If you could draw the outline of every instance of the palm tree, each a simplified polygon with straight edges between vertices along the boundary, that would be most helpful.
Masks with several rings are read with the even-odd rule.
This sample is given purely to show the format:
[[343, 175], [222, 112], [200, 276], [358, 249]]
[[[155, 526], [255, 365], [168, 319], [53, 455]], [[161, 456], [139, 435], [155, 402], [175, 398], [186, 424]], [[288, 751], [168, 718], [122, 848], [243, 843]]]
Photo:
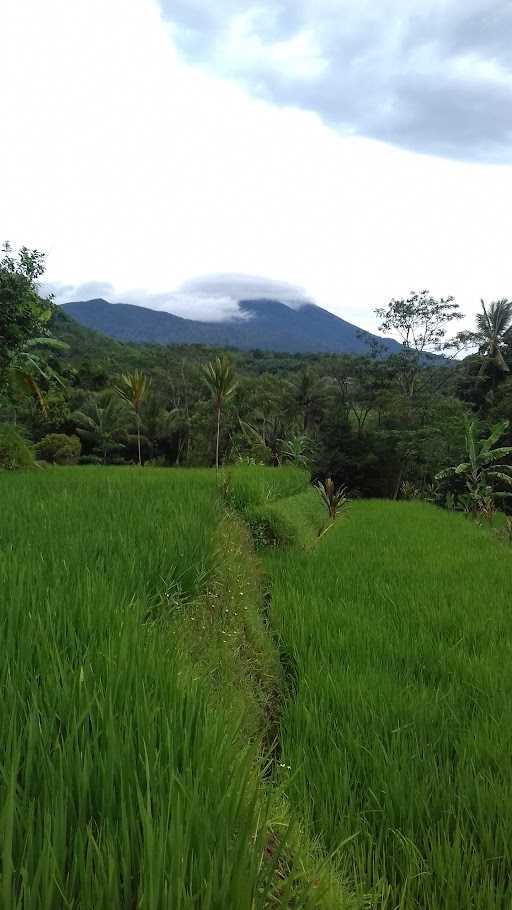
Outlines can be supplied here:
[[125, 410], [111, 392], [107, 390], [88, 400], [82, 409], [72, 415], [77, 426], [77, 434], [83, 439], [90, 443], [93, 451], [101, 455], [104, 464], [110, 452], [125, 447], [119, 440], [125, 435], [128, 416]]
[[512, 342], [512, 302], [505, 298], [492, 302], [488, 306], [481, 300], [482, 311], [476, 315], [476, 331], [465, 331], [458, 334], [455, 340], [461, 348], [469, 346], [477, 346], [479, 354], [482, 359], [482, 372], [485, 368], [486, 362], [491, 362], [499, 370], [503, 372], [509, 372], [509, 368], [503, 356], [503, 349]]
[[219, 456], [220, 422], [222, 409], [225, 403], [234, 394], [237, 384], [231, 362], [225, 355], [210, 362], [203, 367], [203, 377], [210, 391], [213, 401], [217, 416], [216, 455], [216, 468], [217, 474], [219, 469]]
[[509, 372], [509, 368], [503, 357], [502, 349], [512, 340], [512, 302], [506, 299], [501, 299], [491, 303], [488, 308], [481, 299], [482, 312], [476, 315], [477, 330], [475, 336], [479, 344], [479, 353], [490, 360], [502, 371]]
[[138, 459], [139, 466], [142, 464], [141, 453], [141, 407], [150, 388], [151, 380], [143, 374], [139, 369], [130, 374], [123, 374], [121, 378], [123, 385], [122, 387], [116, 387], [115, 390], [121, 398], [132, 410], [135, 416], [137, 431]]

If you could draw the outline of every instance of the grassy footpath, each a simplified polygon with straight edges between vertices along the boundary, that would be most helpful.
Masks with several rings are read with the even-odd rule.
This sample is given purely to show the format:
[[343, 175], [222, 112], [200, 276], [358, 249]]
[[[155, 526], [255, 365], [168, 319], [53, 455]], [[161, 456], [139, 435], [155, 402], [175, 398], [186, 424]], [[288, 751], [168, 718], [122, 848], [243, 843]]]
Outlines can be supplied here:
[[228, 504], [240, 514], [250, 529], [256, 549], [290, 545], [306, 547], [314, 543], [320, 529], [325, 526], [325, 515], [317, 497], [313, 494], [307, 473], [300, 468], [288, 467], [276, 469], [257, 466], [238, 467], [226, 471], [223, 481], [224, 496]]
[[272, 580], [272, 618], [294, 686], [281, 718], [281, 745], [288, 798], [293, 808], [304, 813], [306, 827], [328, 853], [353, 836], [338, 858], [342, 871], [365, 888], [373, 885], [377, 907], [428, 910], [493, 910], [512, 907], [512, 650], [511, 551], [465, 518], [422, 503], [353, 502], [349, 514], [307, 554], [296, 546], [266, 551], [265, 563]]
[[262, 619], [260, 574], [243, 526], [225, 517], [213, 472], [116, 468], [60, 468], [37, 473], [0, 475], [0, 742], [0, 909], [5, 910], [169, 910], [257, 910], [270, 907], [321, 908], [348, 907], [336, 883], [317, 864], [299, 829], [290, 830], [288, 809], [264, 777], [260, 745], [281, 682], [279, 661]]

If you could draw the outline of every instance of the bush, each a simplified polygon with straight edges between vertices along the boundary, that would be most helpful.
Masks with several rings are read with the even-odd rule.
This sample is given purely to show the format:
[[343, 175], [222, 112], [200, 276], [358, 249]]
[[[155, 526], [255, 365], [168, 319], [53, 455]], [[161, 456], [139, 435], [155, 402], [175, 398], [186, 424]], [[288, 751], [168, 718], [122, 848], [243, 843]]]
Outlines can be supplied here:
[[270, 547], [284, 546], [295, 542], [293, 525], [286, 521], [285, 517], [273, 510], [271, 505], [266, 507], [255, 507], [247, 509], [244, 513], [244, 517], [249, 527], [256, 551]]
[[35, 461], [32, 449], [21, 431], [15, 426], [8, 424], [0, 427], [0, 469], [9, 470], [32, 469], [35, 465]]
[[38, 457], [45, 461], [56, 464], [73, 464], [78, 461], [81, 451], [81, 443], [79, 438], [75, 435], [69, 436], [65, 434], [53, 433], [45, 436], [37, 445], [37, 451]]
[[101, 458], [92, 454], [87, 455], [79, 456], [78, 463], [81, 465], [100, 465], [103, 463]]

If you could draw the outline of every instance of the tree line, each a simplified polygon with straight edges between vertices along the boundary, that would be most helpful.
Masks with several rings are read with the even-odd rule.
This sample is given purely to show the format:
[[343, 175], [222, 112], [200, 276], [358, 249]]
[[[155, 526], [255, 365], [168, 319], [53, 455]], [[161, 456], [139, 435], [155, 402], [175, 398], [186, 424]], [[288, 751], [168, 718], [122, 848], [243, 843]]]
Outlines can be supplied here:
[[[468, 492], [463, 475], [450, 475], [449, 468], [467, 463], [468, 432], [476, 443], [490, 437], [499, 421], [501, 450], [512, 444], [508, 423], [512, 415], [512, 303], [506, 298], [487, 304], [481, 300], [472, 331], [455, 332], [461, 313], [453, 297], [435, 298], [425, 289], [376, 309], [382, 332], [395, 334], [402, 342], [401, 352], [387, 357], [382, 346], [369, 341], [367, 355], [306, 355], [215, 350], [199, 345], [166, 347], [115, 342], [75, 324], [41, 293], [39, 282], [44, 272], [44, 255], [25, 248], [15, 253], [5, 244], [0, 262], [0, 465], [16, 466], [23, 446], [41, 462], [202, 466], [246, 461], [278, 466], [286, 461], [306, 466], [317, 481], [329, 477], [358, 496], [465, 496]], [[495, 483], [507, 486], [502, 475]]]

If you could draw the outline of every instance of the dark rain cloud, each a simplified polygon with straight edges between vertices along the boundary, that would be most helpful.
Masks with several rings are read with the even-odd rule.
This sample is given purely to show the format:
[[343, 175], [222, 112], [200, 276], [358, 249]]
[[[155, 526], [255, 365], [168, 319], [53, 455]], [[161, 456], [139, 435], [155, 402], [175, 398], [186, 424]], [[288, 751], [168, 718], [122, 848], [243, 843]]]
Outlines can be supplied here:
[[416, 151], [460, 159], [491, 162], [512, 162], [512, 0], [254, 0], [160, 0], [163, 14], [171, 22], [178, 47], [191, 60], [246, 85], [254, 94], [274, 102], [317, 112], [324, 121], [345, 133], [368, 136]]

